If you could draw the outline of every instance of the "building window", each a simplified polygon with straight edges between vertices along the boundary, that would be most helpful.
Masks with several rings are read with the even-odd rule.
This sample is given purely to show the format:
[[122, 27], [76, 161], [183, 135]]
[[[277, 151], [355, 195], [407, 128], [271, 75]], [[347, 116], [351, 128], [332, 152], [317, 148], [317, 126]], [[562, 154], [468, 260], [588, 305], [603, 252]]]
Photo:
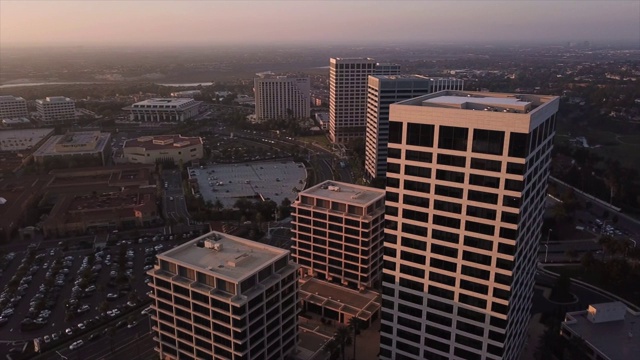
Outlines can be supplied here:
[[445, 126], [439, 126], [439, 139], [438, 148], [445, 149], [463, 151], [467, 151], [468, 133], [468, 129], [466, 128]]
[[506, 134], [502, 131], [493, 131], [489, 130], [475, 129], [474, 131], [473, 138], [472, 151], [478, 153], [490, 154], [497, 155], [502, 155], [504, 142], [504, 136]]
[[434, 137], [434, 132], [435, 126], [428, 124], [420, 124], [408, 123], [407, 140], [407, 145], [412, 145], [426, 147], [433, 147]]
[[390, 121], [389, 124], [389, 138], [388, 142], [391, 143], [402, 144], [403, 123], [394, 121]]

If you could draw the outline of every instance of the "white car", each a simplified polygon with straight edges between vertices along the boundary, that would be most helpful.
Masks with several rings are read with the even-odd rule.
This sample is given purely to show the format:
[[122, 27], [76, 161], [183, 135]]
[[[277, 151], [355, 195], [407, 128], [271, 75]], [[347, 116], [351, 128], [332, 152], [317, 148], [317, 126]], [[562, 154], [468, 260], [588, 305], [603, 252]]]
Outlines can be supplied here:
[[83, 323], [79, 323], [77, 326], [80, 330], [84, 330], [86, 327]]
[[84, 344], [83, 340], [78, 340], [70, 345], [69, 348], [71, 350], [77, 349], [78, 348]]
[[68, 335], [72, 335], [73, 333], [72, 329], [71, 328], [67, 328], [65, 331], [66, 334]]

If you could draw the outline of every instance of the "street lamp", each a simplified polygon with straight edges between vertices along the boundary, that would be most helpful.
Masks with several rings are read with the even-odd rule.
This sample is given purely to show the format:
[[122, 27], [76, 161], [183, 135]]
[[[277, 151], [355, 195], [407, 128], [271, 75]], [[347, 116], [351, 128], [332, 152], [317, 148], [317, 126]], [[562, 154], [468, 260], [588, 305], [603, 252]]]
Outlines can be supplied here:
[[544, 263], [547, 263], [548, 255], [548, 245], [550, 237], [550, 233], [552, 232], [552, 229], [549, 229], [545, 245], [545, 258]]

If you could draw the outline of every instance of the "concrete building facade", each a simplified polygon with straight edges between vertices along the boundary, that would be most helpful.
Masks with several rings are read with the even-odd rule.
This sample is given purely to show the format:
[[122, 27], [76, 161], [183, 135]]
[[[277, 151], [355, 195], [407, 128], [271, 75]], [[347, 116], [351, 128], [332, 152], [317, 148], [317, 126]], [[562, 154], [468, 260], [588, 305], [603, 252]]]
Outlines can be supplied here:
[[299, 193], [298, 198], [292, 205], [292, 257], [300, 267], [301, 273], [325, 280], [348, 286], [355, 289], [378, 288], [381, 274], [382, 248], [384, 232], [384, 190], [333, 181], [326, 181]]
[[160, 263], [147, 273], [152, 277], [152, 314], [154, 338], [161, 359], [225, 359], [242, 360], [257, 359], [274, 360], [285, 359], [296, 351], [298, 338], [297, 321], [297, 267], [289, 258], [289, 251], [225, 234], [212, 232], [185, 243], [157, 256]]
[[386, 200], [386, 231], [383, 272], [380, 359], [466, 359], [518, 359], [526, 338], [547, 183], [559, 98], [550, 96], [448, 91], [443, 91], [392, 104], [390, 110]]
[[36, 100], [36, 108], [39, 116], [39, 120], [42, 125], [49, 126], [63, 125], [75, 122], [77, 119], [75, 108], [75, 103], [72, 99], [61, 96], [54, 96]]
[[295, 119], [306, 119], [310, 118], [310, 82], [308, 77], [296, 77], [276, 76], [278, 77], [254, 78], [255, 102], [255, 111], [256, 119], [260, 121], [268, 120], [294, 118]]
[[158, 162], [171, 161], [177, 164], [181, 162], [185, 164], [192, 161], [201, 159], [204, 154], [202, 138], [198, 137], [184, 137], [180, 135], [158, 135], [156, 136], [145, 136], [125, 141], [123, 148], [123, 155], [126, 161], [130, 163], [147, 164], [155, 164]]
[[52, 136], [33, 153], [34, 160], [41, 164], [49, 160], [59, 160], [64, 162], [74, 158], [88, 160], [88, 165], [96, 166], [108, 164], [111, 153], [111, 134], [97, 131], [86, 131], [84, 132], [70, 132], [64, 135], [58, 135]]
[[123, 109], [130, 111], [130, 121], [151, 122], [179, 122], [188, 120], [198, 115], [201, 102], [190, 98], [155, 98], [139, 102]]
[[330, 58], [329, 92], [329, 132], [330, 140], [335, 143], [346, 143], [350, 140], [365, 136], [367, 99], [367, 80], [369, 75], [399, 74], [399, 65], [391, 64], [378, 64], [373, 58]]
[[388, 133], [389, 109], [390, 104], [409, 99], [422, 95], [444, 90], [463, 90], [464, 81], [457, 79], [439, 79], [429, 78], [417, 75], [373, 75], [368, 77], [367, 110], [367, 118], [365, 142], [365, 178], [368, 182], [375, 178], [383, 178], [386, 173], [386, 165]]
[[26, 99], [20, 97], [16, 97], [8, 95], [4, 96], [0, 96], [0, 119], [25, 118], [29, 116]]

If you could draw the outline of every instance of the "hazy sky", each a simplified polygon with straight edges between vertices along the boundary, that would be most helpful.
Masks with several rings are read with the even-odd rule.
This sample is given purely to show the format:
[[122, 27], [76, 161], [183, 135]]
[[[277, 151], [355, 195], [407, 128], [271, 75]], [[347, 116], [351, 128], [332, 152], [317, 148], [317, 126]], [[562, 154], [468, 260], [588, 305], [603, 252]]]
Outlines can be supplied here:
[[358, 44], [405, 42], [482, 42], [486, 43], [517, 42], [542, 42], [591, 41], [595, 43], [612, 42], [632, 42], [640, 45], [640, 1], [563, 1], [559, 0], [535, 1], [333, 1], [177, 1], [116, 1], [60, 1], [56, 0], [38, 1], [0, 0], [0, 45], [146, 45], [250, 44], [279, 45], [297, 43], [312, 45], [337, 43]]

